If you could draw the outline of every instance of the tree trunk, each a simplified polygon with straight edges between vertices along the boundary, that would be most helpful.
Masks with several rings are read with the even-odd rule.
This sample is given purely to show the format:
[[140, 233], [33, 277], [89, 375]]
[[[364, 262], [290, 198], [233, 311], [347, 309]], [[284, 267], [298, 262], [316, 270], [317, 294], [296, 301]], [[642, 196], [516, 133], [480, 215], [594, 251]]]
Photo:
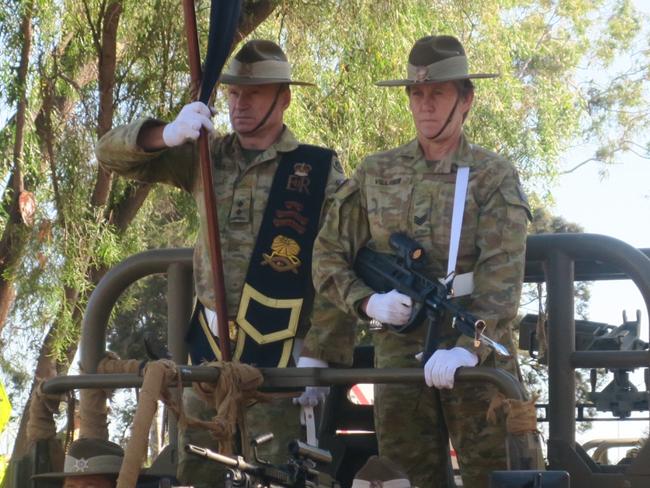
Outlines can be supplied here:
[[[96, 132], [99, 138], [112, 127], [114, 113], [113, 94], [115, 86], [116, 48], [116, 38], [122, 6], [120, 1], [112, 1], [106, 8], [101, 23], [101, 40], [97, 39], [95, 44], [100, 47], [98, 54], [99, 80], [99, 107]], [[136, 215], [151, 190], [151, 185], [141, 184], [128, 185], [125, 192], [119, 198], [114, 198], [115, 202], [108, 211], [101, 214], [108, 224], [114, 225], [118, 233], [124, 233]], [[78, 348], [77, 344], [71, 344], [65, 354], [67, 361], [58, 362], [54, 361], [52, 344], [60, 325], [57, 319], [50, 329], [42, 346], [37, 363], [36, 377], [46, 379], [65, 374]], [[240, 25], [240, 32], [249, 33], [270, 14], [279, 2], [275, 0], [263, 0], [252, 3], [253, 7], [245, 10]], [[99, 167], [89, 208], [97, 208], [107, 204], [111, 191], [111, 175]], [[81, 305], [87, 303], [88, 293], [80, 293], [78, 289], [66, 287], [64, 307], [73, 308], [73, 322], [81, 325], [82, 313]], [[25, 406], [11, 459], [18, 459], [26, 453], [27, 447], [26, 433], [28, 405]], [[89, 282], [96, 284], [106, 272], [105, 268], [92, 266], [87, 269], [86, 277]], [[43, 133], [42, 143], [55, 136], [50, 131], [49, 137]], [[48, 156], [53, 158], [53, 154], [47, 149]], [[36, 383], [34, 381], [30, 393]], [[95, 213], [89, 212], [89, 216]]]
[[21, 213], [20, 202], [21, 193], [25, 191], [22, 166], [27, 98], [27, 79], [32, 38], [32, 29], [33, 1], [29, 1], [25, 3], [21, 24], [22, 46], [17, 76], [17, 106], [15, 120], [15, 138], [13, 152], [13, 167], [3, 200], [6, 204], [4, 209], [8, 216], [6, 225], [0, 240], [0, 332], [3, 328], [6, 318], [12, 305], [15, 293], [12, 273], [21, 263], [29, 233], [29, 225], [30, 219]]
[[[114, 111], [113, 96], [115, 81], [117, 33], [122, 7], [121, 0], [110, 2], [106, 9], [102, 24], [101, 47], [98, 53], [98, 70], [99, 104], [97, 131], [98, 139], [111, 129]], [[110, 173], [98, 165], [98, 175], [91, 199], [91, 207], [99, 207], [105, 205], [110, 194], [112, 178]]]

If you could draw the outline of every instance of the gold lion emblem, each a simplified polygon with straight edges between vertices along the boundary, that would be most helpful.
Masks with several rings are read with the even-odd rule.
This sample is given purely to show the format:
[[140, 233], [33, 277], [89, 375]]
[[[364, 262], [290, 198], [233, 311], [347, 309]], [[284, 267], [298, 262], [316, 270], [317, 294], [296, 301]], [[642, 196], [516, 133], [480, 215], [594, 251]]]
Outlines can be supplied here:
[[285, 236], [279, 235], [273, 239], [271, 246], [272, 254], [262, 253], [263, 259], [262, 265], [270, 265], [275, 271], [282, 272], [291, 271], [297, 275], [301, 260], [297, 257], [300, 252], [300, 245], [294, 240]]

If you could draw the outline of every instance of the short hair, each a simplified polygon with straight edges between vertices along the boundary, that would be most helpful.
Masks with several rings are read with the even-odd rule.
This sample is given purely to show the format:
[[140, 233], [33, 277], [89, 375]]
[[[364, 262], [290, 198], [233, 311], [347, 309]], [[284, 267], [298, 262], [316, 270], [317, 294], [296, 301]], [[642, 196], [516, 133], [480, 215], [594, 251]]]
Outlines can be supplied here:
[[[474, 85], [471, 79], [467, 79], [455, 80], [451, 80], [455, 87], [460, 98], [466, 99], [470, 94], [474, 92]], [[406, 93], [409, 94], [411, 89], [413, 85], [406, 85], [405, 88]]]
[[454, 80], [454, 84], [460, 97], [465, 99], [474, 92], [474, 85], [471, 79], [467, 78], [467, 79], [458, 80]]

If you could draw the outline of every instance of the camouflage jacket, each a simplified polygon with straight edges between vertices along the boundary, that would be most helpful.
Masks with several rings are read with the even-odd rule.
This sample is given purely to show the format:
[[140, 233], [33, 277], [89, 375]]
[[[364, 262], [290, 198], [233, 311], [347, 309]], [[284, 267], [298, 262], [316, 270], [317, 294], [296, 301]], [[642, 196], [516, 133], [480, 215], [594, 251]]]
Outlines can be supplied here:
[[[316, 240], [314, 251], [313, 274], [316, 289], [343, 309], [360, 316], [359, 305], [361, 300], [372, 294], [372, 290], [356, 276], [351, 266], [357, 251], [364, 246], [383, 252], [392, 252], [388, 238], [395, 231], [405, 232], [424, 246], [429, 262], [422, 272], [434, 279], [446, 275], [456, 173], [458, 166], [470, 166], [470, 175], [457, 262], [457, 273], [474, 272], [474, 290], [470, 297], [459, 298], [459, 304], [487, 322], [487, 333], [491, 338], [508, 342], [511, 322], [516, 316], [524, 272], [526, 231], [530, 211], [515, 169], [511, 164], [495, 154], [468, 143], [463, 135], [458, 149], [441, 161], [427, 161], [417, 140], [392, 150], [368, 156], [352, 176], [337, 192], [324, 224]], [[443, 335], [450, 334], [455, 344], [474, 351], [472, 338], [457, 336], [451, 328], [451, 320], [448, 316], [442, 325]], [[310, 353], [317, 357], [325, 346], [313, 347], [327, 332], [311, 329], [306, 342]], [[477, 352], [483, 361], [491, 353], [482, 346]]]
[[[273, 178], [282, 154], [296, 149], [299, 143], [289, 129], [285, 128], [278, 140], [249, 163], [244, 156], [237, 137], [233, 134], [211, 138], [210, 143], [225, 279], [228, 312], [231, 320], [236, 316], [244, 280], [248, 269], [249, 261], [264, 212]], [[97, 159], [103, 167], [125, 177], [147, 183], [161, 182], [175, 186], [189, 192], [194, 196], [199, 214], [200, 230], [194, 250], [194, 278], [197, 295], [203, 304], [214, 310], [214, 295], [210, 268], [203, 188], [198, 161], [198, 147], [194, 142], [155, 152], [146, 152], [137, 145], [137, 136], [144, 124], [159, 124], [163, 123], [152, 119], [142, 119], [131, 124], [114, 129], [102, 137], [96, 147]], [[326, 200], [322, 215], [334, 190], [345, 179], [338, 159], [334, 155], [326, 189]], [[304, 336], [312, 310], [311, 304], [312, 296], [307, 296], [301, 316], [299, 334]], [[327, 308], [326, 304], [317, 304], [315, 309]], [[330, 319], [332, 311], [322, 310]]]

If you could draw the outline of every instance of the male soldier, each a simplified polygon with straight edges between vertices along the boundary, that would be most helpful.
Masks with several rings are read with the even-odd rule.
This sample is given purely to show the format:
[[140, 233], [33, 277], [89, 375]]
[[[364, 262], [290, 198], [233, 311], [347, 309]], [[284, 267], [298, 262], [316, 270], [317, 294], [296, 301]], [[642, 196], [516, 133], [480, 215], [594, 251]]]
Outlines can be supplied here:
[[[458, 273], [453, 285], [460, 306], [487, 322], [486, 335], [512, 347], [511, 324], [516, 315], [523, 277], [527, 219], [531, 215], [514, 166], [495, 154], [469, 143], [461, 129], [475, 97], [471, 78], [489, 78], [497, 75], [469, 73], [463, 45], [452, 36], [428, 36], [417, 41], [410, 52], [407, 79], [378, 82], [379, 86], [405, 86], [416, 131], [416, 138], [404, 146], [366, 157], [351, 179], [338, 191], [315, 244], [313, 273], [316, 289], [341, 307], [381, 328], [384, 323], [400, 325], [408, 322], [413, 307], [410, 298], [398, 292], [376, 293], [355, 274], [352, 265], [357, 251], [365, 245], [379, 252], [393, 252], [388, 242], [391, 234], [400, 230], [420, 242], [429, 258], [423, 273], [433, 279], [443, 278], [451, 272]], [[504, 426], [486, 425], [485, 414], [495, 389], [488, 384], [454, 385], [454, 371], [461, 366], [496, 366], [517, 374], [516, 359], [501, 360], [483, 345], [476, 349], [471, 338], [461, 335], [453, 328], [449, 315], [438, 320], [439, 347], [424, 367], [425, 383], [436, 390], [417, 385], [375, 385], [375, 420], [380, 454], [403, 466], [415, 486], [447, 487], [447, 428], [457, 452], [465, 486], [474, 488], [488, 485], [488, 472], [505, 468]], [[422, 351], [426, 326], [404, 334], [381, 332], [374, 334], [376, 367], [418, 367], [417, 354]], [[327, 345], [314, 346], [317, 329], [311, 329], [302, 354], [317, 361]], [[460, 217], [462, 225], [450, 225]]]
[[[53, 486], [52, 482], [63, 488], [114, 488], [118, 477], [124, 456], [124, 451], [120, 446], [107, 440], [99, 439], [82, 438], [71, 443], [66, 455], [62, 472], [45, 473], [33, 476], [33, 480], [41, 480], [51, 482], [46, 486]], [[145, 482], [149, 481], [154, 482], [156, 477], [142, 474], [137, 481]]]
[[[288, 366], [297, 357], [314, 308], [314, 321], [333, 319], [337, 308], [312, 304], [314, 296], [311, 281], [311, 252], [325, 199], [345, 179], [336, 155], [332, 150], [300, 144], [283, 122], [283, 116], [291, 101], [290, 85], [313, 85], [291, 79], [290, 66], [281, 48], [271, 41], [253, 39], [241, 48], [219, 80], [225, 85], [233, 134], [210, 138], [223, 257], [229, 326], [236, 320], [235, 359], [259, 366]], [[200, 217], [200, 234], [195, 247], [194, 268], [195, 285], [199, 301], [209, 311], [215, 309], [210, 269], [203, 192], [195, 142], [202, 127], [213, 133], [210, 109], [199, 101], [184, 106], [174, 121], [168, 124], [154, 119], [144, 119], [109, 132], [97, 144], [97, 158], [103, 166], [121, 175], [144, 182], [165, 182], [194, 194]], [[246, 414], [250, 433], [274, 432], [276, 441], [262, 447], [263, 455], [273, 462], [286, 462], [288, 440], [300, 437], [299, 408], [285, 398], [269, 404], [252, 406]], [[215, 329], [210, 322], [224, 319], [211, 312], [204, 316], [198, 311], [189, 336], [191, 360], [196, 364], [220, 356]], [[181, 448], [178, 479], [199, 488], [214, 485], [221, 475], [217, 465], [184, 454]], [[216, 448], [208, 433], [187, 430], [182, 441]], [[202, 409], [196, 396], [188, 394], [186, 410], [192, 413]], [[345, 357], [332, 350], [329, 361], [351, 363], [351, 354]], [[316, 403], [304, 394], [301, 402]], [[215, 413], [202, 411], [203, 418], [209, 418]]]

